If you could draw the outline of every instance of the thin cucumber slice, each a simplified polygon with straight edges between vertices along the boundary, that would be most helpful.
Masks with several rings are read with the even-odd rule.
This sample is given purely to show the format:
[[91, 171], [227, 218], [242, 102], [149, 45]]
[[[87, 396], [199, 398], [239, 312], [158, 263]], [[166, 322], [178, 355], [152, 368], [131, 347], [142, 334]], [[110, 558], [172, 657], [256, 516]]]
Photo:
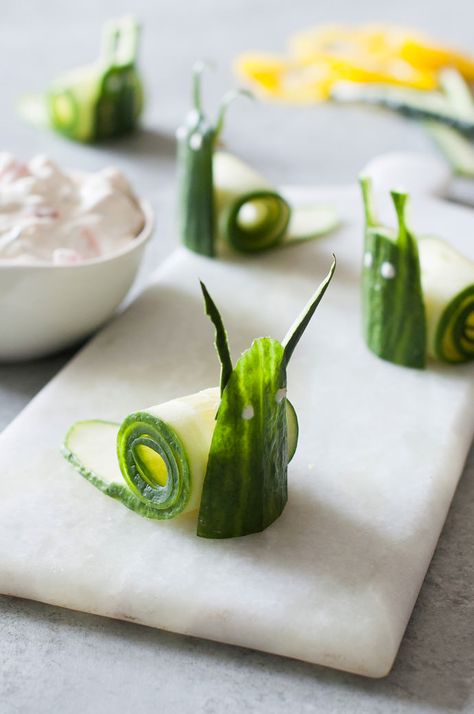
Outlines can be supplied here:
[[218, 239], [231, 244], [238, 251], [251, 253], [274, 247], [282, 241], [287, 231], [291, 212], [289, 204], [265, 179], [238, 158], [226, 152], [219, 151], [214, 154], [213, 164], [214, 180], [214, 190]]
[[442, 92], [430, 92], [377, 84], [370, 85], [353, 82], [337, 82], [331, 93], [331, 98], [338, 102], [345, 103], [362, 103], [381, 106], [398, 112], [411, 118], [433, 120], [439, 121], [455, 128], [467, 134], [474, 135], [474, 117], [471, 113], [454, 108], [449, 98]]
[[369, 349], [383, 359], [406, 367], [424, 368], [426, 360], [426, 321], [422, 293], [417, 242], [405, 223], [406, 194], [393, 191], [391, 194], [398, 220], [398, 231], [393, 231], [379, 224], [376, 218], [372, 202], [372, 187], [370, 177], [360, 177], [366, 220], [362, 283], [362, 300], [364, 335]]
[[457, 175], [469, 178], [474, 178], [474, 143], [454, 128], [438, 122], [432, 121], [424, 121], [423, 126], [438, 148], [443, 154]]
[[431, 356], [442, 361], [454, 363], [466, 362], [474, 359], [474, 262], [459, 253], [446, 242], [434, 237], [424, 237], [419, 240], [419, 250], [421, 269], [421, 278], [427, 317], [428, 341], [428, 351]]
[[67, 434], [64, 446], [65, 455], [81, 474], [102, 491], [145, 517], [163, 520], [197, 509], [199, 505], [209, 449], [215, 424], [215, 417], [219, 403], [219, 389], [212, 388], [129, 415], [120, 426], [109, 422], [89, 421], [76, 423]]
[[288, 463], [290, 463], [293, 458], [297, 448], [299, 433], [299, 425], [296, 412], [291, 402], [286, 398], [286, 414], [287, 420], [288, 442]]
[[474, 122], [474, 99], [470, 87], [459, 72], [454, 69], [445, 69], [439, 73], [439, 80], [440, 86], [444, 92], [451, 106], [460, 116], [464, 117], [468, 120]]
[[336, 229], [340, 224], [340, 218], [336, 209], [330, 206], [314, 205], [303, 205], [292, 208], [291, 215], [287, 231], [284, 237], [282, 245], [290, 245], [315, 239], [327, 235]]
[[161, 517], [161, 513], [132, 493], [124, 483], [120, 470], [116, 452], [116, 445], [120, 424], [99, 420], [77, 421], [69, 430], [65, 439], [62, 450], [64, 456], [81, 475], [104, 494], [118, 501], [131, 510], [142, 516], [153, 519]]

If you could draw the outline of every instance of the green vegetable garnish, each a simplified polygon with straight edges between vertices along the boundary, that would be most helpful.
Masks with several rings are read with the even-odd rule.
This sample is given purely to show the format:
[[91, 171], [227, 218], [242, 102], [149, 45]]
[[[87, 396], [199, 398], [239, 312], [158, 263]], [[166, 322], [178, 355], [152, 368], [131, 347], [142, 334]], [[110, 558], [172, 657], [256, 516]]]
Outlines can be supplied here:
[[360, 181], [364, 203], [366, 224], [364, 247], [364, 260], [362, 284], [363, 322], [365, 339], [369, 348], [380, 357], [397, 364], [423, 369], [426, 359], [426, 324], [422, 294], [417, 242], [406, 226], [405, 217], [406, 194], [391, 192], [398, 220], [398, 232], [393, 231], [379, 224], [376, 219], [372, 203], [370, 178], [362, 177]]
[[219, 245], [229, 244], [237, 251], [251, 253], [324, 235], [337, 227], [339, 221], [335, 210], [329, 207], [306, 206], [301, 209], [292, 209], [284, 198], [260, 175], [233, 155], [217, 149], [218, 141], [223, 128], [226, 109], [232, 100], [241, 94], [252, 96], [241, 90], [225, 94], [215, 126], [209, 122], [202, 110], [201, 91], [201, 76], [204, 65], [199, 63], [194, 67], [193, 82], [193, 105], [184, 125], [177, 130], [178, 152], [178, 213], [179, 233], [181, 242], [195, 252], [212, 257], [219, 253]]
[[[287, 500], [287, 465], [293, 450], [288, 441], [291, 423], [297, 419], [292, 407], [289, 421], [286, 393], [286, 369], [295, 348], [317, 307], [334, 273], [335, 260], [329, 273], [287, 335], [281, 343], [271, 338], [256, 339], [250, 348], [242, 354], [230, 376], [223, 392], [211, 445], [199, 512], [197, 535], [212, 538], [224, 538], [245, 535], [263, 530], [281, 515]], [[216, 326], [216, 342], [220, 337], [220, 327]]]
[[91, 65], [78, 68], [59, 77], [44, 96], [31, 96], [24, 99], [20, 107], [22, 114], [32, 123], [45, 125], [73, 140], [84, 142], [95, 142], [129, 133], [135, 128], [143, 108], [143, 85], [136, 66], [139, 32], [139, 27], [134, 17], [124, 17], [107, 23], [104, 28], [102, 46], [99, 59]]
[[217, 350], [221, 364], [221, 386], [190, 395], [129, 415], [121, 425], [102, 421], [82, 421], [73, 425], [66, 436], [63, 452], [72, 465], [91, 483], [104, 493], [144, 517], [161, 520], [199, 509], [197, 535], [209, 538], [236, 537], [263, 530], [281, 514], [287, 499], [287, 464], [295, 453], [298, 436], [296, 412], [286, 397], [286, 368], [293, 352], [330, 282], [335, 268], [335, 259], [330, 271], [282, 343], [270, 338], [257, 338], [233, 368], [224, 326], [218, 310], [203, 284], [202, 288], [207, 312], [215, 326]]
[[459, 363], [474, 359], [474, 262], [461, 255], [444, 241], [433, 237], [416, 239], [406, 225], [405, 210], [408, 195], [397, 192], [391, 193], [398, 219], [398, 232], [393, 231], [379, 224], [374, 215], [370, 178], [361, 177], [361, 184], [366, 220], [362, 285], [362, 301], [364, 334], [368, 347], [381, 358], [407, 367], [424, 368], [428, 355], [444, 362]]

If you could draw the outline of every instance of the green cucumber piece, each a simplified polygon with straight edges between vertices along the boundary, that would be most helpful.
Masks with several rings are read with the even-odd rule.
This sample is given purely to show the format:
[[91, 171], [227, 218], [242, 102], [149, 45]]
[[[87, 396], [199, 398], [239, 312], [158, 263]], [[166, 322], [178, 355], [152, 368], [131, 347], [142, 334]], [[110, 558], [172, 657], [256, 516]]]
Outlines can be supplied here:
[[340, 225], [340, 218], [336, 209], [332, 206], [314, 205], [309, 204], [293, 207], [287, 231], [284, 237], [282, 246], [291, 245], [316, 239], [332, 232]]
[[[100, 420], [85, 420], [76, 422], [68, 431], [62, 449], [63, 455], [81, 475], [104, 494], [118, 501], [131, 510], [146, 518], [162, 520], [178, 515], [176, 505], [172, 510], [155, 503], [145, 494], [130, 489], [128, 479], [124, 480], [117, 455], [117, 442], [121, 424]], [[163, 467], [164, 463], [158, 453], [158, 459], [153, 449], [142, 452], [141, 457], [135, 464], [144, 472], [150, 472], [149, 480], [160, 481], [163, 487], [165, 480]], [[288, 461], [291, 460], [296, 450], [298, 438], [298, 423], [296, 413], [290, 402], [286, 399], [286, 413], [288, 433]], [[195, 473], [191, 473], [190, 483], [191, 489], [195, 492], [181, 512], [196, 510], [202, 484], [203, 469], [197, 473], [202, 477], [197, 479]], [[209, 440], [203, 443], [202, 450], [207, 454], [210, 448], [211, 434]], [[218, 406], [217, 390], [213, 390], [216, 400], [212, 404], [212, 410]], [[189, 478], [189, 474], [186, 470], [180, 478]], [[143, 418], [136, 419], [136, 424], [143, 424]], [[126, 445], [131, 442], [123, 441], [122, 447]], [[176, 432], [172, 440], [177, 441]], [[186, 451], [181, 444], [181, 452]], [[205, 418], [208, 422], [209, 413]]]
[[219, 312], [205, 286], [201, 283], [206, 310], [216, 330], [216, 347], [221, 365], [221, 386], [177, 399], [131, 414], [119, 425], [112, 422], [86, 421], [74, 423], [66, 437], [62, 451], [69, 462], [96, 488], [142, 516], [160, 520], [169, 519], [199, 508], [197, 535], [209, 538], [222, 538], [246, 535], [264, 529], [281, 514], [287, 499], [287, 465], [297, 449], [298, 423], [295, 410], [286, 397], [286, 367], [296, 346], [316, 309], [334, 273], [335, 260], [329, 273], [281, 343], [270, 338], [257, 338], [233, 368], [225, 329]]
[[457, 130], [447, 125], [432, 121], [428, 122], [424, 121], [423, 126], [438, 148], [442, 152], [456, 174], [469, 178], [474, 178], [474, 143], [467, 138]]
[[181, 242], [194, 252], [210, 257], [215, 256], [214, 225], [213, 170], [212, 164], [216, 131], [208, 122], [202, 110], [201, 93], [201, 76], [205, 67], [204, 63], [196, 63], [193, 69], [193, 105], [184, 124], [177, 131], [178, 202], [178, 229]]
[[288, 444], [288, 463], [290, 463], [296, 452], [298, 442], [299, 430], [299, 425], [296, 412], [291, 402], [286, 398], [286, 412], [287, 422]]
[[111, 422], [91, 421], [76, 422], [66, 436], [63, 452], [66, 457], [84, 477], [105, 494], [119, 500], [127, 507], [145, 517], [160, 520], [169, 519], [198, 508], [206, 469], [207, 458], [215, 423], [215, 416], [219, 403], [219, 389], [213, 388], [158, 405], [129, 415], [120, 426]]
[[[456, 129], [436, 121], [426, 121], [423, 126], [458, 175], [464, 176], [474, 178], [474, 144]], [[453, 109], [474, 121], [474, 99], [469, 86], [459, 72], [453, 69], [447, 69], [440, 72], [439, 77], [440, 84]]]
[[[323, 281], [281, 343], [271, 338], [258, 338], [240, 357], [224, 389], [216, 420], [202, 493], [197, 532], [198, 536], [209, 538], [221, 538], [238, 537], [261, 531], [267, 527], [280, 516], [287, 501], [287, 465], [295, 450], [298, 432], [296, 415], [292, 407], [286, 407], [286, 368], [295, 348], [328, 287], [335, 270], [335, 260], [328, 275]], [[290, 433], [293, 443], [289, 443]]]
[[474, 123], [474, 99], [470, 87], [459, 72], [452, 68], [442, 70], [439, 74], [439, 83], [451, 107], [455, 111], [461, 116]]
[[73, 70], [58, 77], [44, 96], [28, 97], [20, 104], [20, 113], [29, 121], [38, 126], [48, 126], [70, 139], [81, 142], [94, 142], [123, 135], [134, 129], [142, 112], [144, 95], [142, 82], [136, 67], [136, 61], [139, 33], [138, 22], [132, 17], [128, 16], [107, 23], [104, 30], [102, 51], [100, 57], [95, 63]]
[[202, 109], [201, 86], [201, 76], [206, 65], [199, 61], [193, 68], [192, 107], [183, 125], [178, 128], [177, 134], [178, 200], [178, 227], [180, 242], [193, 251], [208, 257], [214, 257], [216, 253], [216, 230], [213, 159], [216, 144], [223, 129], [226, 112], [229, 104], [240, 95], [251, 96], [245, 89], [227, 93], [223, 98], [215, 125], [209, 123]]
[[161, 517], [161, 512], [156, 509], [131, 492], [122, 479], [116, 452], [116, 443], [120, 424], [99, 420], [77, 421], [69, 430], [65, 438], [62, 450], [64, 456], [81, 475], [104, 494], [118, 501], [131, 510], [142, 516], [153, 519]]
[[362, 280], [362, 303], [364, 336], [369, 349], [378, 356], [393, 363], [415, 368], [424, 368], [426, 361], [426, 322], [421, 283], [417, 241], [407, 227], [405, 217], [407, 195], [395, 191], [391, 193], [398, 221], [398, 231], [394, 232], [379, 224], [373, 210], [371, 179], [362, 176], [360, 180], [365, 210], [366, 223], [364, 247], [364, 260]]
[[392, 85], [365, 84], [353, 82], [338, 82], [334, 87], [331, 93], [331, 98], [340, 103], [361, 103], [379, 106], [393, 110], [411, 118], [425, 120], [436, 120], [453, 127], [468, 135], [474, 135], [474, 117], [470, 112], [460, 111], [459, 108], [454, 108], [449, 98], [443, 93], [439, 91], [432, 92], [391, 86]]
[[474, 360], [474, 262], [459, 253], [446, 242], [434, 237], [424, 237], [419, 240], [419, 250], [421, 269], [421, 278], [426, 309], [428, 332], [428, 351], [431, 356], [444, 362], [459, 363]]
[[280, 343], [269, 338], [260, 338], [238, 360], [222, 396], [211, 446], [200, 506], [197, 532], [198, 536], [209, 538], [224, 538], [242, 536], [263, 530], [279, 517], [287, 501], [288, 439], [284, 399], [277, 400], [286, 388], [286, 373], [282, 367], [283, 348]]
[[239, 252], [253, 253], [274, 247], [281, 243], [286, 233], [290, 219], [291, 210], [287, 201], [271, 186], [267, 180], [239, 159], [228, 152], [217, 151], [214, 156], [213, 167], [217, 230], [219, 240], [230, 244]]

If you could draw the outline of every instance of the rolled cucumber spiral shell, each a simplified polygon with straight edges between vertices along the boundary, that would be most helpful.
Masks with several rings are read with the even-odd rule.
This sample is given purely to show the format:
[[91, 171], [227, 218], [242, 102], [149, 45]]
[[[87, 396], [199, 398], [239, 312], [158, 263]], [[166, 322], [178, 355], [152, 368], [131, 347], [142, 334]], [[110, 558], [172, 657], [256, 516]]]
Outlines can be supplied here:
[[65, 456], [85, 478], [107, 495], [119, 501], [132, 510], [147, 518], [163, 520], [198, 509], [207, 465], [209, 449], [215, 425], [215, 416], [220, 400], [219, 388], [211, 388], [130, 414], [121, 424], [99, 421], [81, 421], [72, 426], [66, 437], [63, 449]]
[[421, 278], [427, 319], [428, 341], [428, 354], [439, 360], [452, 363], [460, 363], [474, 360], [474, 262], [463, 256], [445, 242], [435, 237], [420, 238], [418, 243], [421, 269]]
[[[199, 509], [211, 443], [216, 423], [216, 415], [221, 399], [220, 388], [214, 387], [130, 414], [121, 424], [98, 420], [76, 422], [66, 435], [63, 452], [69, 462], [91, 483], [104, 493], [139, 514], [150, 519], [165, 520]], [[298, 437], [297, 417], [291, 404], [287, 399], [288, 445], [288, 461], [294, 456]]]
[[228, 152], [218, 151], [214, 154], [213, 163], [214, 189], [218, 238], [221, 242], [228, 241], [237, 251], [254, 252], [273, 247], [282, 241], [286, 233], [290, 219], [291, 211], [289, 204], [271, 185], [268, 181], [239, 159]]

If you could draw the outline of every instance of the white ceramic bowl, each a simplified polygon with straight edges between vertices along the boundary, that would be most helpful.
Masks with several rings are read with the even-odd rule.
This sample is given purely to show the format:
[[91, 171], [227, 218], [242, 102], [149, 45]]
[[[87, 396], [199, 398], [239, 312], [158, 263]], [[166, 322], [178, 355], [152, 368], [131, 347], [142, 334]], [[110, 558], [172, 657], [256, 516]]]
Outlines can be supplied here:
[[110, 318], [129, 290], [135, 279], [145, 246], [153, 231], [153, 215], [151, 207], [146, 202], [141, 202], [145, 223], [143, 230], [126, 248], [118, 252], [72, 266], [27, 264], [0, 264], [0, 362], [22, 360], [41, 357], [68, 347], [88, 336]]

